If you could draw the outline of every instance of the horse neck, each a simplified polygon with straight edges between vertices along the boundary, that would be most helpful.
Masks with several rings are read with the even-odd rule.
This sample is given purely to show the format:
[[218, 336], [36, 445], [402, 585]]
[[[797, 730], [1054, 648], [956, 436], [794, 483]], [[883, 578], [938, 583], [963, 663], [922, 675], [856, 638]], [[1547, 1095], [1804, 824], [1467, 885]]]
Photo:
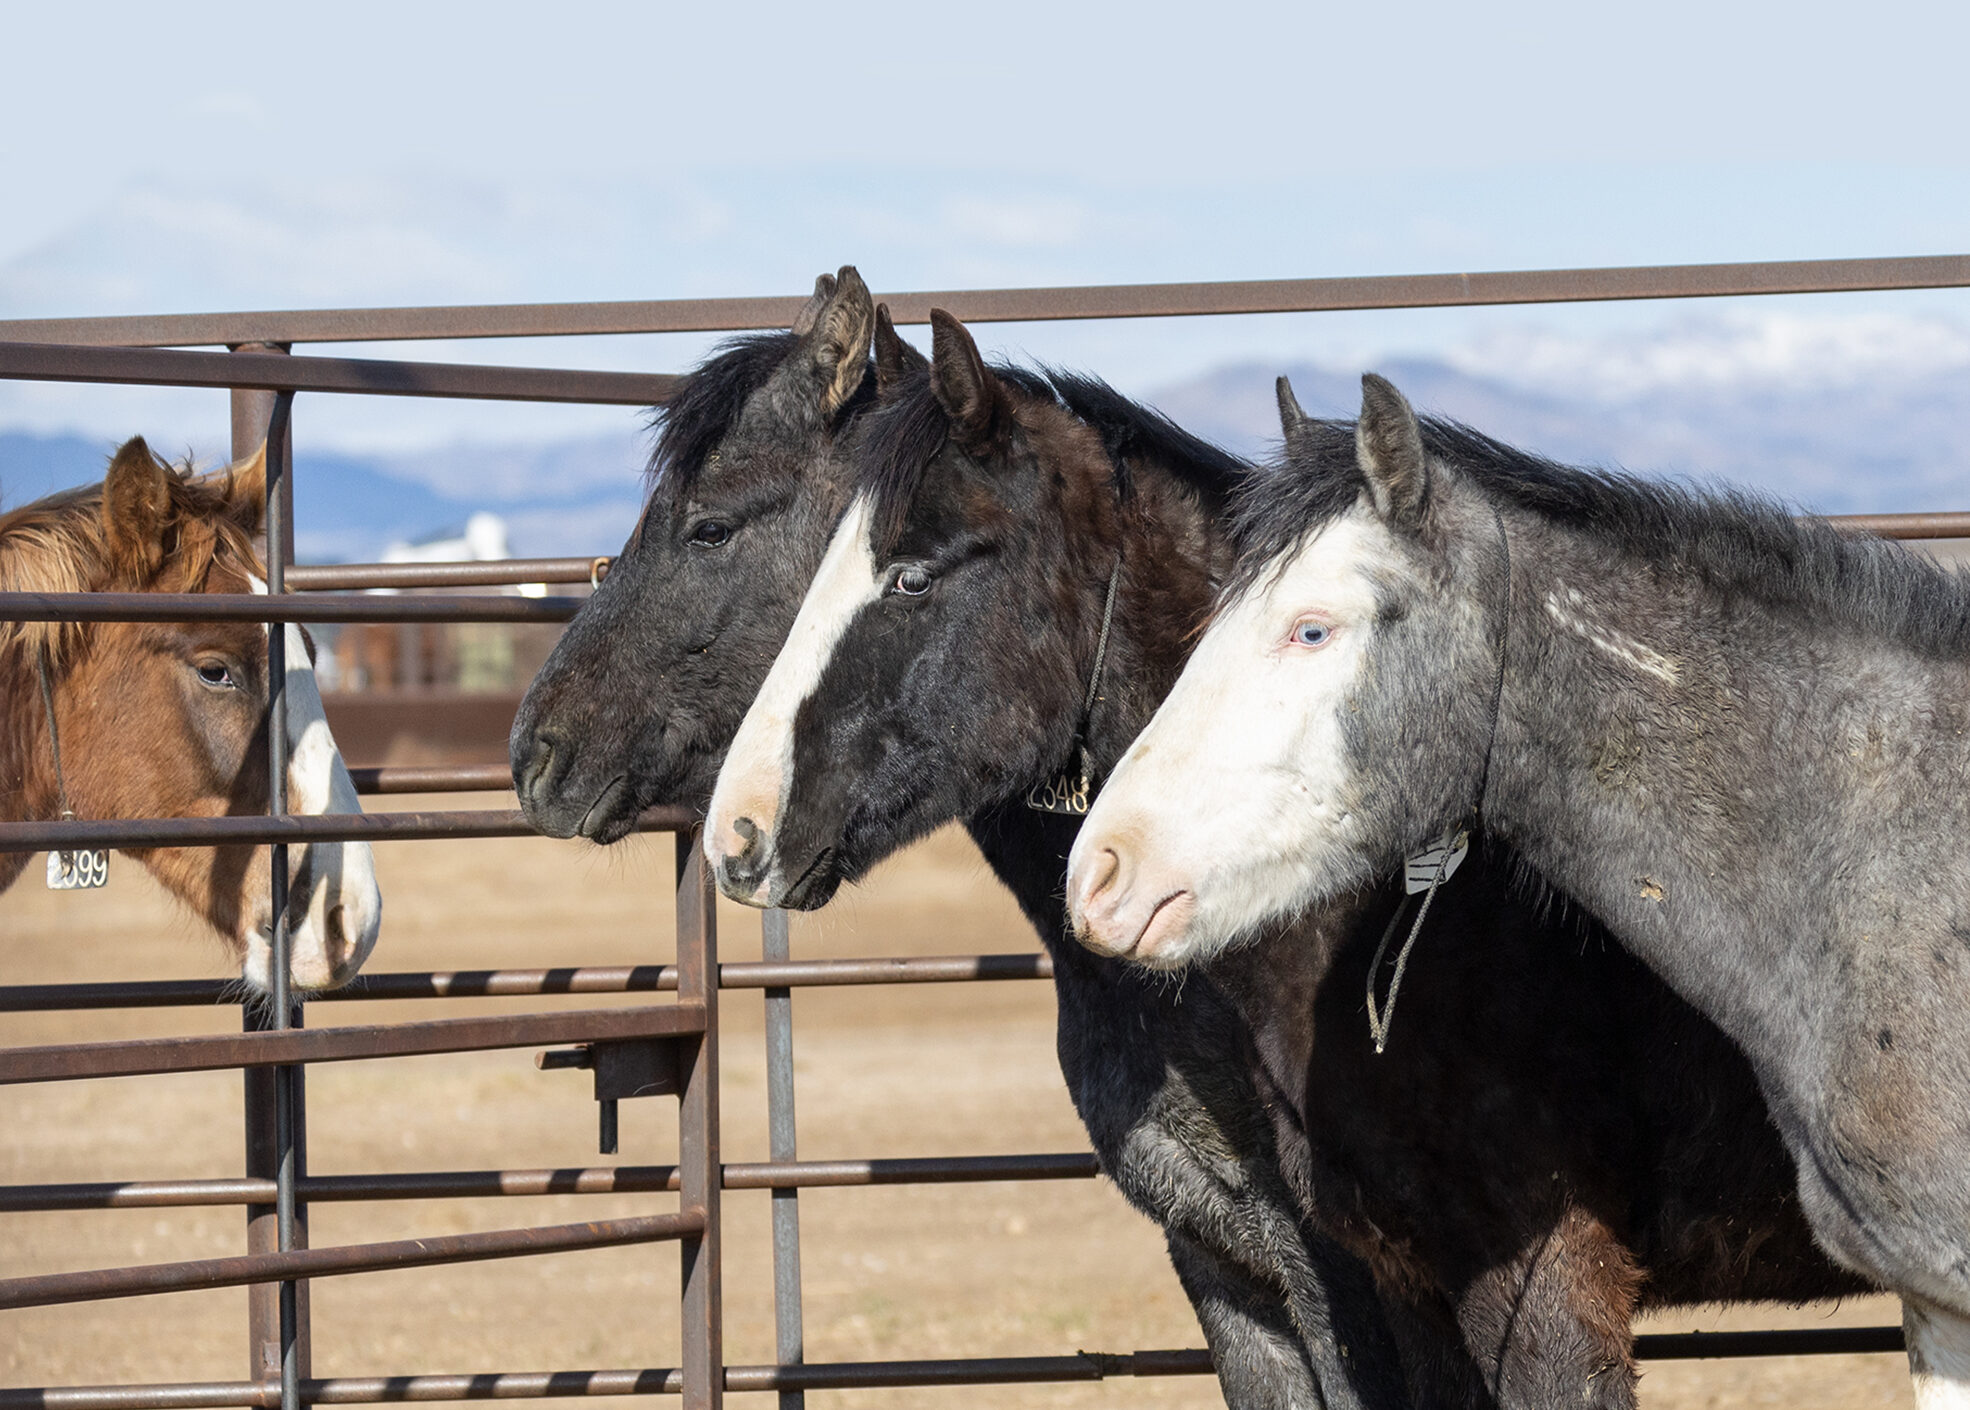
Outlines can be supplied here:
[[[1173, 473], [1153, 463], [1134, 466], [1135, 490], [1122, 515], [1121, 567], [1097, 705], [1089, 718], [1085, 742], [1100, 778], [1106, 776], [1173, 686], [1232, 554], [1222, 509], [1181, 486]], [[1078, 819], [1038, 812], [1017, 798], [975, 814], [966, 826], [994, 872], [1013, 894], [1057, 961], [1112, 969], [1068, 939], [1063, 886], [1067, 857], [1078, 829]], [[1098, 623], [1106, 586], [1105, 575], [1088, 603]]]
[[1606, 544], [1542, 525], [1515, 530], [1512, 644], [1485, 812], [1487, 821], [1553, 883], [1578, 899], [1646, 962], [1752, 1051], [1783, 1040], [1773, 1003], [1826, 991], [1828, 957], [1958, 923], [1970, 898], [1957, 850], [1970, 800], [1936, 781], [1959, 779], [1970, 766], [1970, 673], [1960, 661], [1936, 661], [1836, 622], [1810, 622], [1687, 574], [1610, 553]]

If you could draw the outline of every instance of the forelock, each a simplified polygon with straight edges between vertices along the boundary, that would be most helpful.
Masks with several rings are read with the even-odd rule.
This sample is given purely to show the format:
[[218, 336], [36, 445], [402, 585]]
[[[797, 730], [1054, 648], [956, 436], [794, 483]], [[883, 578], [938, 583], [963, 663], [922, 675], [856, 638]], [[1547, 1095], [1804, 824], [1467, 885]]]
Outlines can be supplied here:
[[[746, 405], [768, 382], [804, 340], [787, 329], [745, 335], [726, 341], [710, 358], [680, 380], [670, 400], [654, 413], [659, 428], [645, 475], [652, 491], [660, 485], [677, 494], [687, 493], [701, 473], [709, 456], [733, 432]], [[873, 363], [869, 363], [855, 393], [837, 414], [836, 425], [866, 410], [875, 395]]]

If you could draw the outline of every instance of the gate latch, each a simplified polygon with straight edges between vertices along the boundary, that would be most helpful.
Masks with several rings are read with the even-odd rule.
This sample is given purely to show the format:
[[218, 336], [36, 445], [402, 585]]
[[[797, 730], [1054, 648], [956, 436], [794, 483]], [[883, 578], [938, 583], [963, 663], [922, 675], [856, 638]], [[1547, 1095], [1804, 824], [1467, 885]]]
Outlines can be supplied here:
[[660, 1038], [604, 1041], [536, 1053], [535, 1063], [538, 1070], [587, 1069], [593, 1071], [594, 1095], [599, 1111], [599, 1153], [610, 1156], [618, 1152], [618, 1100], [628, 1098], [677, 1094], [679, 1087], [677, 1054], [674, 1042]]

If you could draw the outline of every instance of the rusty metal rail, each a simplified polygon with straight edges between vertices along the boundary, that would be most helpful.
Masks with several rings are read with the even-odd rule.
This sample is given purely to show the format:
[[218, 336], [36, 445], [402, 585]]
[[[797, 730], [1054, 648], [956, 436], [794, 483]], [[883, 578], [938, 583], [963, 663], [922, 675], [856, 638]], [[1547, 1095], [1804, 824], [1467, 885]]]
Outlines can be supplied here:
[[[682, 1174], [676, 1165], [652, 1166], [606, 1166], [556, 1169], [445, 1171], [305, 1177], [297, 1181], [297, 1194], [312, 1203], [678, 1192]], [[1092, 1152], [1044, 1154], [734, 1163], [721, 1166], [721, 1188], [729, 1190], [762, 1190], [1090, 1179], [1101, 1173]], [[123, 1208], [208, 1207], [272, 1202], [274, 1181], [247, 1178], [0, 1186], [0, 1213]]]
[[[465, 810], [461, 809], [363, 814], [280, 815], [234, 815], [212, 818], [47, 821], [0, 823], [0, 854], [45, 851], [55, 847], [124, 848], [194, 845], [253, 845], [288, 843], [454, 839], [536, 836], [519, 810]], [[696, 825], [693, 811], [679, 808], [656, 808], [641, 814], [636, 827], [643, 831], [680, 831]]]
[[689, 1210], [680, 1213], [576, 1224], [535, 1227], [213, 1259], [0, 1279], [0, 1310], [174, 1292], [225, 1288], [337, 1275], [408, 1269], [444, 1264], [674, 1240], [705, 1231], [703, 1211]]
[[[1932, 256], [1414, 275], [904, 292], [879, 294], [899, 324], [924, 324], [935, 307], [975, 323], [1193, 316], [1777, 295], [1970, 287], [1970, 255]], [[787, 327], [807, 301], [799, 296], [578, 303], [286, 311], [0, 321], [0, 338], [90, 346], [173, 346], [415, 341], [733, 331]]]
[[408, 589], [536, 584], [585, 584], [606, 576], [612, 557], [599, 556], [590, 558], [554, 558], [422, 563], [358, 563], [291, 567], [285, 575], [289, 591]]
[[635, 406], [659, 405], [668, 399], [678, 379], [665, 375], [297, 356], [255, 352], [224, 353], [28, 342], [0, 342], [0, 379], [95, 383], [225, 389]]
[[566, 1011], [312, 1029], [292, 1028], [227, 1035], [209, 1035], [0, 1049], [0, 1085], [107, 1077], [135, 1076], [517, 1048], [552, 1044], [666, 1038], [703, 1034], [709, 1022], [702, 1001], [681, 1000], [664, 1006]]
[[[678, 989], [680, 975], [673, 964], [461, 971], [419, 971], [362, 975], [345, 988], [310, 995], [311, 1003], [412, 999], [667, 992]], [[726, 962], [719, 967], [720, 989], [750, 989], [1035, 980], [1052, 977], [1052, 962], [1047, 954], [1034, 952], [984, 955], [918, 956], [772, 962]], [[229, 980], [104, 981], [84, 984], [0, 986], [0, 1013], [121, 1008], [199, 1007], [236, 999], [236, 987]]]
[[[1100, 1381], [1112, 1378], [1211, 1374], [1209, 1353], [1199, 1350], [1150, 1350], [1134, 1353], [866, 1362], [810, 1363], [799, 1366], [735, 1365], [724, 1368], [723, 1388], [732, 1392], [789, 1389], [924, 1388], [944, 1386]], [[604, 1397], [681, 1393], [682, 1375], [677, 1367], [346, 1377], [306, 1381], [301, 1388], [302, 1403], [318, 1405]], [[208, 1382], [161, 1385], [73, 1387], [43, 1390], [0, 1390], [0, 1410], [269, 1410], [279, 1404], [278, 1387], [250, 1382]], [[1635, 1354], [1642, 1361], [1825, 1354], [1895, 1353], [1905, 1350], [1900, 1327], [1639, 1335]]]

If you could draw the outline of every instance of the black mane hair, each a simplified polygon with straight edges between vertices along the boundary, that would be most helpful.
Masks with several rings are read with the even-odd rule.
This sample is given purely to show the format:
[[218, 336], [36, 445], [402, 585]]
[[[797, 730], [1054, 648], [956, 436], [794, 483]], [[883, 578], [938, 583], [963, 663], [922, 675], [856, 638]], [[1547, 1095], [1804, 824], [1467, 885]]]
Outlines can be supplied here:
[[[869, 417], [856, 454], [855, 491], [870, 496], [878, 546], [893, 544], [928, 469], [947, 439], [951, 420], [933, 393], [929, 366], [910, 370]], [[994, 363], [988, 368], [994, 376], [1026, 394], [1055, 402], [1054, 390], [1043, 376], [1023, 368]]]
[[[687, 494], [708, 457], [730, 432], [750, 397], [764, 386], [801, 341], [801, 336], [786, 329], [740, 336], [722, 343], [712, 356], [681, 378], [671, 399], [660, 410], [660, 428], [645, 472], [651, 488], [661, 484]], [[876, 395], [872, 362], [855, 392], [837, 414], [837, 423], [859, 412]]]
[[1129, 471], [1134, 462], [1151, 461], [1166, 467], [1180, 479], [1212, 496], [1221, 497], [1234, 493], [1251, 471], [1247, 464], [1225, 450], [1190, 433], [1157, 410], [1132, 400], [1093, 375], [1048, 368], [1045, 373], [1061, 403], [1098, 433], [1119, 474], [1120, 488], [1125, 495], [1133, 490]]
[[[1025, 395], [1056, 402], [1096, 432], [1112, 465], [1119, 495], [1132, 494], [1131, 465], [1151, 461], [1167, 468], [1180, 479], [1212, 496], [1229, 496], [1251, 472], [1232, 454], [1187, 432], [1159, 412], [1126, 397], [1098, 377], [1051, 368], [1033, 370], [995, 362], [990, 371]], [[878, 542], [891, 543], [929, 465], [945, 442], [950, 420], [932, 393], [928, 369], [912, 372], [890, 394], [883, 407], [871, 415], [858, 457], [858, 488], [871, 496]]]
[[[1696, 575], [1719, 590], [1793, 613], [1810, 611], [1933, 656], [1970, 655], [1970, 578], [1894, 541], [1838, 529], [1823, 519], [1799, 516], [1773, 496], [1742, 488], [1707, 489], [1689, 483], [1646, 479], [1627, 472], [1567, 466], [1515, 448], [1455, 421], [1422, 417], [1420, 425], [1425, 453], [1497, 500], [1594, 538], [1618, 553], [1660, 562], [1683, 574]], [[1311, 530], [1347, 512], [1364, 487], [1356, 461], [1353, 422], [1311, 422], [1312, 454], [1304, 449], [1276, 471], [1254, 475], [1238, 497], [1234, 525], [1241, 560], [1226, 592], [1242, 591]]]

